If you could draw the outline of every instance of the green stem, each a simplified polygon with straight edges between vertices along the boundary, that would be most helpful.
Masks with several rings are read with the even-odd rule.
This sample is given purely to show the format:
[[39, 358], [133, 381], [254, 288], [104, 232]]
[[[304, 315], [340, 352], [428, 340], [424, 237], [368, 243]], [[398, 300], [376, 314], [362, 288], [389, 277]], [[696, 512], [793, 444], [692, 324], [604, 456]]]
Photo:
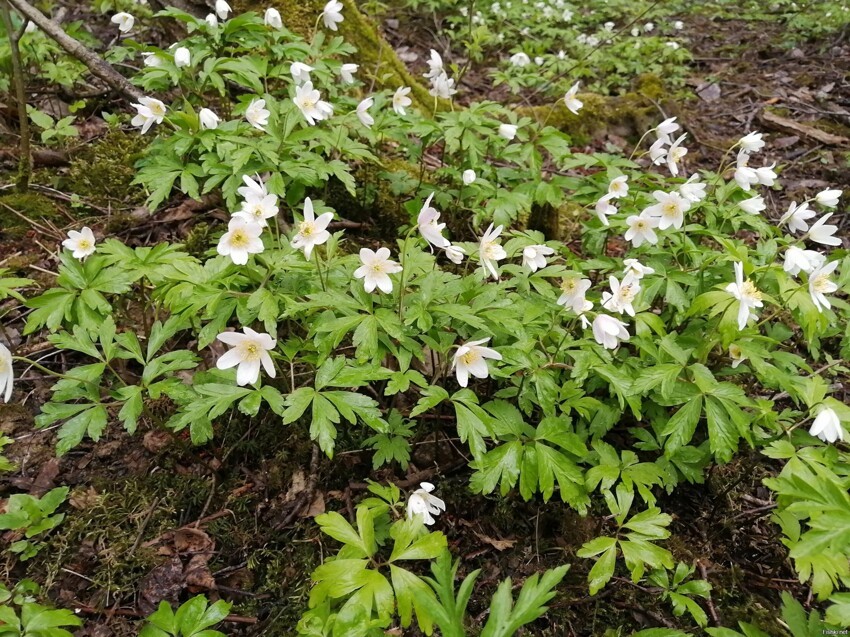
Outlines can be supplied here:
[[61, 378], [69, 378], [67, 375], [51, 370], [45, 367], [39, 363], [28, 358], [19, 356], [12, 356], [12, 361], [19, 361], [27, 364], [38, 369], [43, 372], [56, 377]]

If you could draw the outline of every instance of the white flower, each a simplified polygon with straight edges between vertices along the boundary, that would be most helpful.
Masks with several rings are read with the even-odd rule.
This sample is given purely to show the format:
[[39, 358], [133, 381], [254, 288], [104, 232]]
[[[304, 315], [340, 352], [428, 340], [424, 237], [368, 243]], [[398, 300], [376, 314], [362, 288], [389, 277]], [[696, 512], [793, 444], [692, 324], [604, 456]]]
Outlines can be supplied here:
[[298, 84], [302, 84], [310, 81], [310, 72], [314, 70], [313, 67], [301, 62], [293, 62], [290, 67], [290, 73], [294, 81]]
[[259, 379], [261, 366], [272, 379], [277, 375], [271, 356], [267, 353], [275, 348], [276, 342], [269, 334], [259, 333], [245, 326], [242, 334], [232, 331], [219, 333], [216, 339], [232, 347], [216, 361], [216, 368], [223, 370], [237, 367], [237, 385], [242, 386], [256, 383]]
[[828, 189], [820, 192], [815, 196], [816, 203], [826, 207], [832, 208], [838, 205], [840, 196], [842, 195], [842, 191], [834, 189], [832, 190]]
[[817, 251], [809, 250], [805, 250], [795, 246], [790, 246], [785, 253], [783, 268], [786, 272], [792, 275], [796, 275], [801, 271], [808, 273], [821, 267], [826, 262], [826, 257]]
[[690, 202], [681, 196], [678, 192], [666, 193], [662, 191], [654, 191], [653, 196], [656, 199], [657, 203], [646, 208], [641, 214], [658, 219], [657, 227], [662, 231], [672, 226], [678, 230], [682, 227], [684, 220], [684, 214], [690, 207]]
[[479, 246], [479, 257], [480, 261], [496, 280], [499, 276], [495, 266], [498, 261], [505, 258], [507, 255], [504, 249], [498, 242], [499, 237], [504, 227], [500, 225], [494, 229], [492, 222], [487, 230], [481, 238]]
[[361, 123], [366, 127], [369, 128], [374, 124], [374, 118], [368, 113], [368, 109], [373, 105], [374, 99], [370, 97], [361, 101], [356, 108], [356, 114]]
[[341, 12], [343, 8], [343, 4], [337, 0], [330, 0], [325, 6], [322, 12], [322, 17], [325, 27], [333, 31], [337, 31], [337, 24], [343, 22], [343, 17]]
[[359, 70], [359, 65], [352, 63], [346, 63], [341, 66], [340, 71], [340, 75], [342, 79], [345, 84], [353, 84], [355, 81], [354, 74]]
[[607, 349], [615, 349], [619, 345], [620, 341], [628, 341], [630, 337], [625, 323], [611, 316], [603, 314], [599, 314], [594, 319], [592, 325], [592, 329], [595, 341]]
[[831, 304], [826, 295], [834, 292], [838, 289], [838, 285], [834, 282], [830, 280], [829, 276], [834, 272], [838, 264], [838, 261], [832, 261], [827, 264], [818, 268], [809, 275], [808, 285], [810, 294], [815, 307], [821, 312], [825, 309], [831, 308]]
[[807, 236], [810, 240], [822, 245], [841, 246], [841, 240], [834, 236], [838, 228], [834, 225], [828, 224], [825, 225], [826, 221], [831, 217], [833, 213], [828, 213], [819, 219], [809, 228]]
[[530, 245], [523, 248], [523, 266], [528, 268], [531, 272], [535, 272], [539, 269], [545, 268], [547, 265], [546, 257], [556, 253], [553, 248], [543, 245]]
[[218, 254], [230, 257], [233, 263], [237, 265], [246, 265], [250, 254], [262, 253], [264, 249], [263, 243], [261, 238], [262, 228], [259, 224], [239, 216], [234, 216], [229, 220], [228, 231], [222, 235], [217, 247]]
[[208, 108], [203, 108], [199, 113], [200, 124], [202, 129], [217, 129], [220, 119], [215, 112]]
[[142, 97], [138, 104], [134, 103], [130, 105], [136, 109], [137, 113], [132, 120], [131, 125], [141, 127], [141, 134], [146, 133], [154, 123], [158, 124], [162, 122], [166, 114], [166, 107], [164, 103], [154, 98]]
[[610, 292], [603, 292], [602, 297], [602, 307], [621, 314], [624, 312], [633, 317], [636, 315], [632, 304], [641, 289], [638, 279], [630, 276], [626, 275], [621, 283], [614, 275], [609, 277]]
[[406, 115], [406, 108], [412, 104], [412, 100], [408, 96], [411, 91], [411, 87], [399, 87], [395, 92], [392, 99], [393, 110], [399, 115], [403, 116]]
[[218, 17], [213, 13], [211, 13], [206, 16], [205, 20], [209, 27], [214, 28], [218, 26]]
[[653, 31], [655, 27], [654, 23], [651, 22], [647, 22], [643, 27], [644, 31], [648, 33], [649, 32]]
[[773, 186], [777, 177], [777, 175], [773, 169], [775, 167], [775, 163], [770, 166], [759, 167], [755, 171], [758, 185]]
[[844, 441], [844, 431], [837, 413], [833, 409], [826, 407], [821, 407], [818, 411], [817, 415], [809, 431], [810, 435], [817, 437], [825, 442], [834, 443], [839, 440]]
[[629, 191], [628, 176], [622, 175], [613, 179], [609, 184], [607, 194], [612, 196], [614, 198], [621, 198], [627, 196]]
[[604, 226], [609, 226], [608, 216], [612, 216], [618, 212], [617, 208], [609, 202], [617, 196], [610, 192], [598, 199], [595, 205], [595, 211], [597, 216]]
[[77, 259], [83, 260], [94, 253], [96, 249], [96, 240], [91, 229], [86, 226], [80, 231], [70, 230], [67, 238], [61, 244], [66, 248], [72, 251], [72, 256]]
[[759, 195], [749, 198], [738, 203], [739, 207], [746, 213], [752, 215], [757, 215], [766, 208], [766, 205], [763, 197]]
[[516, 136], [518, 128], [516, 125], [508, 124], [501, 124], [498, 130], [498, 134], [503, 138], [509, 141], [513, 140]]
[[415, 491], [409, 496], [406, 508], [408, 518], [413, 518], [416, 516], [421, 516], [423, 523], [430, 526], [436, 522], [432, 516], [438, 515], [446, 509], [444, 501], [430, 493], [435, 489], [433, 484], [426, 482], [422, 482], [419, 489]]
[[142, 52], [141, 55], [143, 59], [144, 65], [147, 67], [159, 67], [162, 63], [162, 59], [154, 52]]
[[247, 221], [255, 223], [262, 228], [266, 228], [268, 224], [266, 220], [274, 217], [278, 214], [277, 197], [270, 194], [263, 197], [250, 196], [244, 201], [240, 210], [233, 215], [239, 217]]
[[679, 192], [683, 198], [692, 203], [697, 203], [706, 197], [706, 184], [699, 181], [700, 177], [698, 173], [694, 173], [685, 183], [679, 186]]
[[229, 14], [232, 10], [229, 4], [224, 0], [216, 0], [215, 5], [215, 12], [220, 20], [226, 20]]
[[467, 387], [469, 375], [482, 379], [487, 378], [490, 373], [485, 359], [502, 360], [501, 354], [490, 348], [480, 346], [491, 339], [486, 338], [475, 341], [471, 341], [459, 347], [454, 356], [453, 364], [458, 382], [462, 387]]
[[278, 10], [274, 8], [268, 8], [265, 12], [264, 17], [264, 21], [265, 25], [277, 29], [281, 29], [283, 25], [281, 16]]
[[675, 21], [673, 24], [673, 28], [677, 30], [680, 30], [684, 28], [684, 25], [682, 21]]
[[445, 248], [444, 251], [447, 257], [451, 261], [456, 264], [461, 264], [465, 255], [465, 250], [462, 246], [458, 245], [451, 245], [451, 244]]
[[314, 125], [318, 121], [329, 118], [333, 113], [333, 107], [328, 103], [320, 100], [321, 95], [318, 90], [313, 88], [312, 82], [308, 81], [301, 85], [296, 87], [296, 94], [294, 102], [310, 125]]
[[633, 277], [635, 280], [639, 280], [648, 275], [656, 273], [652, 267], [643, 265], [635, 258], [630, 258], [623, 261], [624, 267], [624, 275]]
[[2, 343], [0, 343], [0, 394], [3, 398], [3, 402], [8, 403], [12, 395], [14, 380], [14, 374], [12, 356], [8, 348]]
[[430, 80], [435, 78], [444, 72], [443, 65], [443, 61], [439, 53], [435, 49], [430, 49], [430, 59], [426, 61], [429, 68], [429, 72], [423, 75], [425, 78]]
[[749, 154], [742, 149], [738, 153], [736, 163], [736, 169], [734, 175], [734, 180], [744, 191], [749, 192], [752, 186], [758, 183], [758, 176], [755, 170], [749, 167]]
[[28, 34], [34, 33], [34, 32], [38, 31], [38, 27], [35, 23], [31, 22], [28, 21], [25, 28], [25, 33]]
[[111, 22], [118, 25], [118, 28], [121, 33], [126, 33], [133, 29], [135, 18], [131, 14], [124, 12], [119, 12], [112, 16]]
[[245, 199], [248, 200], [260, 200], [264, 198], [269, 194], [265, 185], [261, 178], [257, 175], [256, 181], [245, 175], [243, 175], [243, 181], [246, 185], [237, 189], [237, 193]]
[[245, 115], [247, 121], [254, 127], [261, 131], [265, 131], [265, 128], [268, 124], [268, 119], [270, 115], [270, 111], [265, 108], [265, 99], [254, 99], [250, 104], [246, 110]]
[[747, 357], [743, 352], [740, 346], [734, 343], [729, 345], [729, 353], [732, 360], [732, 368], [734, 369], [738, 367]]
[[576, 82], [567, 92], [564, 97], [564, 102], [568, 110], [577, 115], [579, 111], [583, 106], [583, 102], [576, 97], [580, 83]]
[[475, 171], [471, 169], [463, 170], [462, 176], [462, 180], [464, 185], [470, 185], [475, 182], [477, 177]]
[[428, 91], [431, 96], [447, 99], [452, 98], [450, 97], [458, 92], [454, 87], [454, 80], [449, 78], [445, 73], [442, 73], [432, 80], [432, 88]]
[[573, 275], [569, 275], [562, 279], [560, 286], [561, 294], [556, 303], [572, 310], [576, 313], [579, 314], [586, 310], [586, 302], [585, 295], [591, 284], [590, 279], [581, 279], [578, 273]]
[[750, 132], [739, 140], [738, 145], [740, 146], [741, 150], [747, 153], [759, 152], [765, 145], [765, 143], [762, 138], [764, 134], [755, 132]]
[[796, 202], [791, 202], [787, 211], [778, 222], [780, 227], [788, 222], [788, 227], [791, 232], [805, 232], [809, 228], [807, 220], [815, 216], [815, 212], [810, 209], [807, 201], [797, 206]]
[[658, 218], [647, 215], [645, 210], [639, 216], [635, 215], [629, 216], [626, 221], [628, 228], [624, 236], [625, 240], [631, 241], [634, 247], [638, 247], [645, 242], [653, 245], [657, 243], [658, 239], [654, 230], [658, 225]]
[[666, 158], [667, 166], [672, 176], [677, 176], [679, 172], [678, 164], [688, 152], [688, 149], [681, 145], [687, 136], [687, 133], [680, 136], [672, 143], [667, 151]]
[[669, 41], [665, 43], [665, 45], [673, 50], [676, 50], [680, 48], [680, 44], [677, 42], [673, 41]]
[[419, 213], [417, 220], [418, 229], [428, 243], [438, 248], [446, 249], [450, 246], [450, 242], [442, 235], [442, 231], [447, 224], [438, 222], [441, 213], [431, 206], [431, 201], [435, 193], [431, 193], [424, 203]]
[[529, 57], [525, 52], [519, 52], [512, 55], [509, 59], [510, 63], [514, 66], [521, 68], [528, 65], [532, 62]]
[[291, 242], [292, 247], [298, 249], [303, 249], [305, 258], [309, 259], [312, 251], [315, 246], [323, 244], [330, 238], [330, 234], [326, 229], [328, 225], [333, 218], [333, 212], [322, 213], [318, 218], [315, 217], [313, 205], [311, 200], [308, 196], [304, 203], [304, 213], [303, 220], [298, 225], [298, 232]]
[[679, 129], [679, 125], [676, 121], [677, 117], [672, 117], [667, 119], [666, 119], [655, 128], [655, 131], [658, 133], [659, 137], [668, 137]]
[[191, 60], [190, 53], [189, 49], [185, 47], [180, 47], [175, 50], [174, 55], [174, 61], [175, 65], [179, 68], [185, 67], [190, 65]]
[[744, 280], [743, 271], [743, 263], [735, 261], [734, 266], [736, 281], [727, 285], [726, 291], [733, 295], [739, 302], [738, 319], [738, 326], [741, 330], [745, 328], [749, 320], [758, 318], [752, 309], [763, 306], [761, 293], [749, 279]]
[[365, 248], [361, 249], [359, 254], [362, 265], [354, 271], [353, 276], [358, 279], [364, 279], [364, 290], [370, 294], [376, 287], [385, 293], [391, 293], [393, 286], [389, 274], [401, 272], [403, 268], [397, 263], [390, 259], [390, 250], [384, 246], [375, 251]]
[[665, 162], [668, 152], [666, 146], [672, 142], [669, 137], [665, 135], [660, 135], [657, 139], [650, 147], [649, 152], [650, 158], [654, 165], [659, 165]]

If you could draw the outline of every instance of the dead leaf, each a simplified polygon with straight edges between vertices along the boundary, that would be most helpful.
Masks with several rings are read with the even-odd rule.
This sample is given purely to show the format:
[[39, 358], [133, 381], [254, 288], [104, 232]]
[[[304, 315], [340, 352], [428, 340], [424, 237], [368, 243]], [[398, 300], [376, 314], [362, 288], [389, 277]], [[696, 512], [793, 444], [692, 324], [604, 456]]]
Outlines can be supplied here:
[[483, 542], [490, 545], [498, 551], [503, 551], [513, 547], [516, 543], [516, 540], [506, 539], [496, 539], [473, 530], [476, 536]]
[[719, 84], [711, 83], [697, 89], [697, 93], [701, 99], [707, 102], [713, 102], [719, 100], [721, 96], [721, 90]]
[[325, 512], [325, 501], [322, 492], [317, 492], [313, 501], [308, 508], [307, 508], [301, 513], [301, 517], [306, 517], [313, 518]]
[[97, 505], [100, 501], [100, 496], [94, 487], [89, 487], [88, 489], [82, 490], [77, 490], [72, 493], [69, 499], [69, 504], [76, 509], [81, 510], [87, 510]]

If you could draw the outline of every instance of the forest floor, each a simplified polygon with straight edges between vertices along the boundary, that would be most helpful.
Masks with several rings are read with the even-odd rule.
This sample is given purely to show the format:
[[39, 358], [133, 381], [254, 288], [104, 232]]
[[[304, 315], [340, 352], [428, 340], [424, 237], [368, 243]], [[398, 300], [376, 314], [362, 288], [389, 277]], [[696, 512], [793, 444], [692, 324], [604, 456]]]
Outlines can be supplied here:
[[[371, 450], [343, 452], [332, 460], [313, 457], [305, 431], [282, 427], [274, 415], [224, 423], [214, 444], [195, 449], [186, 437], [149, 429], [130, 435], [113, 426], [97, 444], [87, 440], [59, 460], [54, 456], [55, 430], [35, 431], [32, 422], [52, 383], [29, 369], [17, 383], [27, 391], [23, 404], [0, 408], [0, 432], [16, 440], [6, 455], [19, 466], [15, 473], [0, 475], [0, 493], [27, 492], [38, 496], [58, 484], [72, 487], [66, 518], [37, 557], [23, 564], [9, 557], [0, 566], [0, 578], [15, 581], [28, 576], [43, 584], [60, 606], [78, 609], [87, 622], [77, 636], [136, 635], [137, 621], [164, 599], [172, 602], [197, 592], [234, 601], [233, 620], [224, 630], [234, 635], [289, 635], [308, 602], [309, 574], [327, 552], [312, 517], [327, 509], [353, 516], [353, 504], [365, 491], [364, 476], [410, 488], [425, 478], [436, 483], [448, 509], [439, 522], [464, 570], [482, 569], [479, 588], [470, 605], [472, 616], [483, 616], [496, 583], [509, 575], [517, 583], [534, 572], [565, 563], [573, 564], [548, 612], [527, 633], [541, 636], [602, 635], [606, 628], [689, 627], [660, 597], [650, 606], [634, 601], [640, 587], [619, 576], [599, 595], [588, 597], [586, 579], [590, 562], [576, 557], [577, 548], [611, 524], [602, 509], [582, 518], [561, 502], [523, 502], [516, 494], [503, 498], [471, 495], [468, 489], [469, 459], [457, 444], [452, 418], [432, 418], [415, 442], [409, 471], [371, 470]], [[769, 132], [766, 158], [783, 166], [781, 181], [787, 195], [847, 183], [850, 129], [850, 41], [845, 31], [825, 41], [786, 43], [780, 23], [714, 19], [696, 14], [683, 30], [694, 56], [685, 96], [659, 104], [665, 116], [676, 115], [691, 136], [688, 169], [716, 169], [727, 146], [750, 129]], [[714, 585], [711, 603], [702, 603], [714, 625], [733, 626], [739, 619], [775, 627], [780, 590], [790, 590], [804, 605], [812, 605], [810, 590], [796, 581], [777, 527], [770, 520], [772, 504], [762, 481], [779, 467], [754, 451], [709, 472], [703, 484], [681, 485], [673, 495], [660, 497], [659, 506], [674, 517], [668, 546], [677, 560], [699, 564], [699, 573]], [[50, 202], [51, 214], [24, 222], [17, 219], [0, 229], [0, 266], [49, 283], [59, 240], [66, 228], [81, 221], [76, 207], [60, 198], [85, 176], [58, 161], [58, 166], [41, 165], [36, 176]], [[197, 205], [175, 201], [156, 217], [135, 219], [132, 204], [122, 218], [110, 219], [111, 207], [92, 201], [103, 211], [93, 223], [130, 241], [189, 240], [207, 230], [200, 219], [226, 219], [213, 200]], [[21, 335], [23, 314], [3, 307], [3, 337], [33, 358], [61, 369], [65, 364], [46, 341]], [[618, 146], [629, 152], [634, 141], [611, 133], [593, 139], [588, 150]], [[82, 125], [83, 139], [92, 144], [105, 130], [94, 121]], [[406, 44], [427, 54], [427, 42]], [[838, 221], [846, 228], [850, 223], [845, 213]]]

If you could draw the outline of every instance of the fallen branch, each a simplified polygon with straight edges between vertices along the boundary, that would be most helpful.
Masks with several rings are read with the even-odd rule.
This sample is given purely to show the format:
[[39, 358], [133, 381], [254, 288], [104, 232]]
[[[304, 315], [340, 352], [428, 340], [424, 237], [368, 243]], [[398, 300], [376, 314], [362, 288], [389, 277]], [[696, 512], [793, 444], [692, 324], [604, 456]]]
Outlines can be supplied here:
[[87, 66], [91, 73], [112, 88], [132, 100], [138, 100], [145, 95], [111, 66], [92, 51], [75, 39], [67, 35], [60, 26], [46, 16], [26, 0], [5, 0], [26, 19], [32, 22], [53, 39], [68, 53]]
[[8, 0], [0, 0], [0, 17], [9, 40], [11, 63], [11, 78], [15, 93], [15, 98], [18, 114], [20, 132], [18, 172], [16, 183], [18, 191], [23, 192], [27, 191], [32, 171], [32, 157], [30, 147], [30, 136], [25, 87], [22, 65], [18, 43], [20, 39], [21, 33], [16, 33], [12, 23]]

